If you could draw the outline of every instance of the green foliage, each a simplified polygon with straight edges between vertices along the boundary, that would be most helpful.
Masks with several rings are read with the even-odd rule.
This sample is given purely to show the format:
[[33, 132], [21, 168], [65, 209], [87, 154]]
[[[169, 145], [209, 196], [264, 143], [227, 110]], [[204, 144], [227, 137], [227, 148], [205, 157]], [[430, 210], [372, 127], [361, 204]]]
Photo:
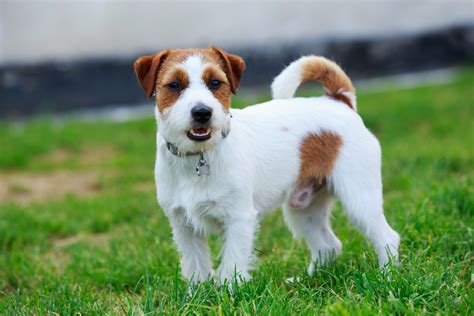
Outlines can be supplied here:
[[[454, 82], [443, 85], [360, 93], [358, 100], [361, 117], [382, 142], [385, 201], [385, 211], [389, 221], [401, 235], [401, 265], [384, 272], [379, 271], [375, 254], [337, 206], [333, 218], [333, 228], [344, 244], [343, 254], [332, 266], [318, 270], [314, 276], [308, 277], [305, 272], [310, 255], [304, 245], [293, 241], [279, 211], [264, 218], [255, 247], [259, 259], [252, 281], [230, 290], [210, 282], [197, 286], [191, 294], [187, 283], [180, 277], [178, 259], [167, 220], [156, 203], [152, 174], [155, 152], [155, 124], [152, 117], [124, 123], [67, 121], [59, 123], [46, 119], [20, 123], [0, 122], [0, 176], [17, 172], [36, 174], [62, 170], [75, 171], [94, 170], [100, 177], [98, 193], [81, 197], [68, 195], [59, 199], [17, 204], [8, 201], [0, 205], [0, 314], [103, 314], [271, 314], [275, 315], [324, 313], [340, 315], [397, 314], [428, 314], [435, 313], [472, 315], [474, 311], [473, 270], [474, 230], [474, 177], [473, 159], [474, 137], [474, 69], [466, 69]], [[108, 148], [111, 153], [98, 161], [87, 162], [83, 153], [91, 148]], [[67, 157], [59, 161], [42, 159], [58, 150], [67, 151]], [[211, 248], [216, 251], [222, 242], [217, 238], [211, 238]], [[10, 189], [17, 194], [24, 194], [26, 189], [18, 185]], [[289, 277], [299, 277], [297, 282], [289, 284], [284, 281]], [[237, 99], [239, 107], [249, 102]]]

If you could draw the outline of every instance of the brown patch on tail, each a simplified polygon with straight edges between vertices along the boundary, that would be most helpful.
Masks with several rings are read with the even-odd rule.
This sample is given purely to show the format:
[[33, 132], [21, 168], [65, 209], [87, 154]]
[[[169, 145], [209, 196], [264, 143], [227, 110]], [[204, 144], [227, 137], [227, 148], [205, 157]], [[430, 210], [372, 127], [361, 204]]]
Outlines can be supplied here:
[[334, 62], [321, 56], [312, 56], [307, 59], [302, 68], [301, 73], [301, 78], [302, 82], [313, 80], [321, 82], [324, 87], [326, 95], [346, 103], [350, 107], [355, 110], [355, 99], [351, 99], [350, 94], [355, 98], [355, 89], [350, 79], [340, 67]]
[[327, 131], [323, 131], [318, 134], [313, 133], [304, 138], [300, 148], [300, 155], [301, 163], [298, 183], [301, 184], [313, 183], [317, 187], [325, 184], [326, 178], [331, 174], [342, 143], [341, 137], [336, 134]]

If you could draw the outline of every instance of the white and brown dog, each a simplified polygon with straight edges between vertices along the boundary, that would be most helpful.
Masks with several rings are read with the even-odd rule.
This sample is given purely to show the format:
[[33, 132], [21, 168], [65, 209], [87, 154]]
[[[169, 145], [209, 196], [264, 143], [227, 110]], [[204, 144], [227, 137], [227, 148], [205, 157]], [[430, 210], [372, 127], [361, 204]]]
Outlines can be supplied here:
[[[237, 275], [241, 278], [249, 280], [254, 237], [260, 215], [267, 211], [282, 207], [286, 222], [296, 238], [305, 240], [311, 251], [311, 261], [307, 272], [312, 273], [315, 264], [324, 264], [341, 252], [341, 243], [331, 229], [329, 222], [330, 212], [336, 197], [340, 200], [348, 216], [372, 244], [378, 254], [380, 266], [384, 266], [391, 258], [398, 259], [399, 236], [389, 225], [384, 217], [381, 175], [381, 149], [377, 140], [366, 127], [356, 111], [355, 89], [346, 74], [334, 63], [322, 57], [312, 56], [302, 57], [288, 66], [273, 82], [272, 89], [274, 100], [239, 110], [230, 108], [231, 95], [236, 92], [245, 64], [241, 58], [216, 48], [203, 49], [167, 50], [153, 55], [140, 57], [134, 65], [139, 82], [149, 97], [155, 96], [156, 118], [158, 125], [155, 173], [158, 201], [171, 222], [173, 236], [181, 256], [181, 264], [183, 276], [195, 282], [208, 279], [214, 275], [206, 235], [217, 230], [223, 233], [225, 242], [221, 253], [222, 261], [217, 271], [220, 282]], [[326, 96], [293, 99], [295, 91], [301, 83], [308, 80], [318, 80], [324, 85]]]

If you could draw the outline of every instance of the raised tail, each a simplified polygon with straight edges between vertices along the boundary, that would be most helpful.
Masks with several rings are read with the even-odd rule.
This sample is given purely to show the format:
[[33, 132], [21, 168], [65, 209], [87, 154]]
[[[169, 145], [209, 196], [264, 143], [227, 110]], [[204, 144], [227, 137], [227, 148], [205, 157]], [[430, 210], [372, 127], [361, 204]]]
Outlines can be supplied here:
[[311, 80], [315, 80], [321, 82], [324, 87], [325, 94], [328, 96], [343, 102], [353, 109], [357, 111], [355, 89], [350, 79], [340, 67], [334, 62], [323, 57], [311, 55], [302, 57], [288, 65], [274, 80], [271, 86], [273, 99], [287, 99], [293, 97], [298, 87], [304, 82]]

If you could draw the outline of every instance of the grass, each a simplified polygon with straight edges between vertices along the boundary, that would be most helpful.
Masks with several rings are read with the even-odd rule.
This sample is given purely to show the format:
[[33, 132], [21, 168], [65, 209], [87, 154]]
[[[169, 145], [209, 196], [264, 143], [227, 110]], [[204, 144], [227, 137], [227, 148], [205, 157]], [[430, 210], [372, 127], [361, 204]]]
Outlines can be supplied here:
[[[474, 169], [473, 164], [474, 132], [474, 68], [467, 68], [450, 84], [402, 90], [395, 88], [380, 92], [361, 92], [358, 99], [361, 116], [382, 143], [385, 202], [385, 211], [390, 223], [402, 236], [400, 266], [394, 270], [390, 280], [379, 271], [375, 254], [360, 234], [351, 226], [338, 205], [333, 216], [333, 227], [344, 246], [343, 255], [331, 266], [320, 270], [312, 278], [305, 275], [309, 254], [304, 245], [293, 241], [279, 211], [264, 218], [255, 247], [259, 259], [252, 281], [232, 290], [209, 283], [199, 285], [192, 295], [188, 295], [188, 285], [180, 276], [178, 259], [167, 220], [155, 201], [153, 178], [155, 124], [153, 117], [124, 123], [39, 120], [22, 123], [0, 123], [0, 179], [28, 179], [19, 184], [10, 180], [7, 195], [0, 204], [0, 314], [103, 314], [176, 314], [303, 314], [325, 313], [342, 315], [442, 313], [472, 315], [474, 311], [473, 269], [474, 233]], [[62, 173], [71, 187], [85, 191], [83, 195], [62, 191], [64, 184], [59, 182], [53, 189], [53, 197], [39, 195], [29, 199], [28, 195], [44, 186], [33, 186], [32, 178], [54, 179], [48, 175]], [[92, 185], [79, 181], [83, 172], [95, 172], [97, 178]], [[215, 255], [222, 241], [213, 236], [211, 246]], [[300, 276], [301, 280], [291, 285], [284, 282], [290, 276]], [[235, 104], [241, 106], [246, 102], [238, 99]], [[20, 204], [17, 197], [25, 197]]]

